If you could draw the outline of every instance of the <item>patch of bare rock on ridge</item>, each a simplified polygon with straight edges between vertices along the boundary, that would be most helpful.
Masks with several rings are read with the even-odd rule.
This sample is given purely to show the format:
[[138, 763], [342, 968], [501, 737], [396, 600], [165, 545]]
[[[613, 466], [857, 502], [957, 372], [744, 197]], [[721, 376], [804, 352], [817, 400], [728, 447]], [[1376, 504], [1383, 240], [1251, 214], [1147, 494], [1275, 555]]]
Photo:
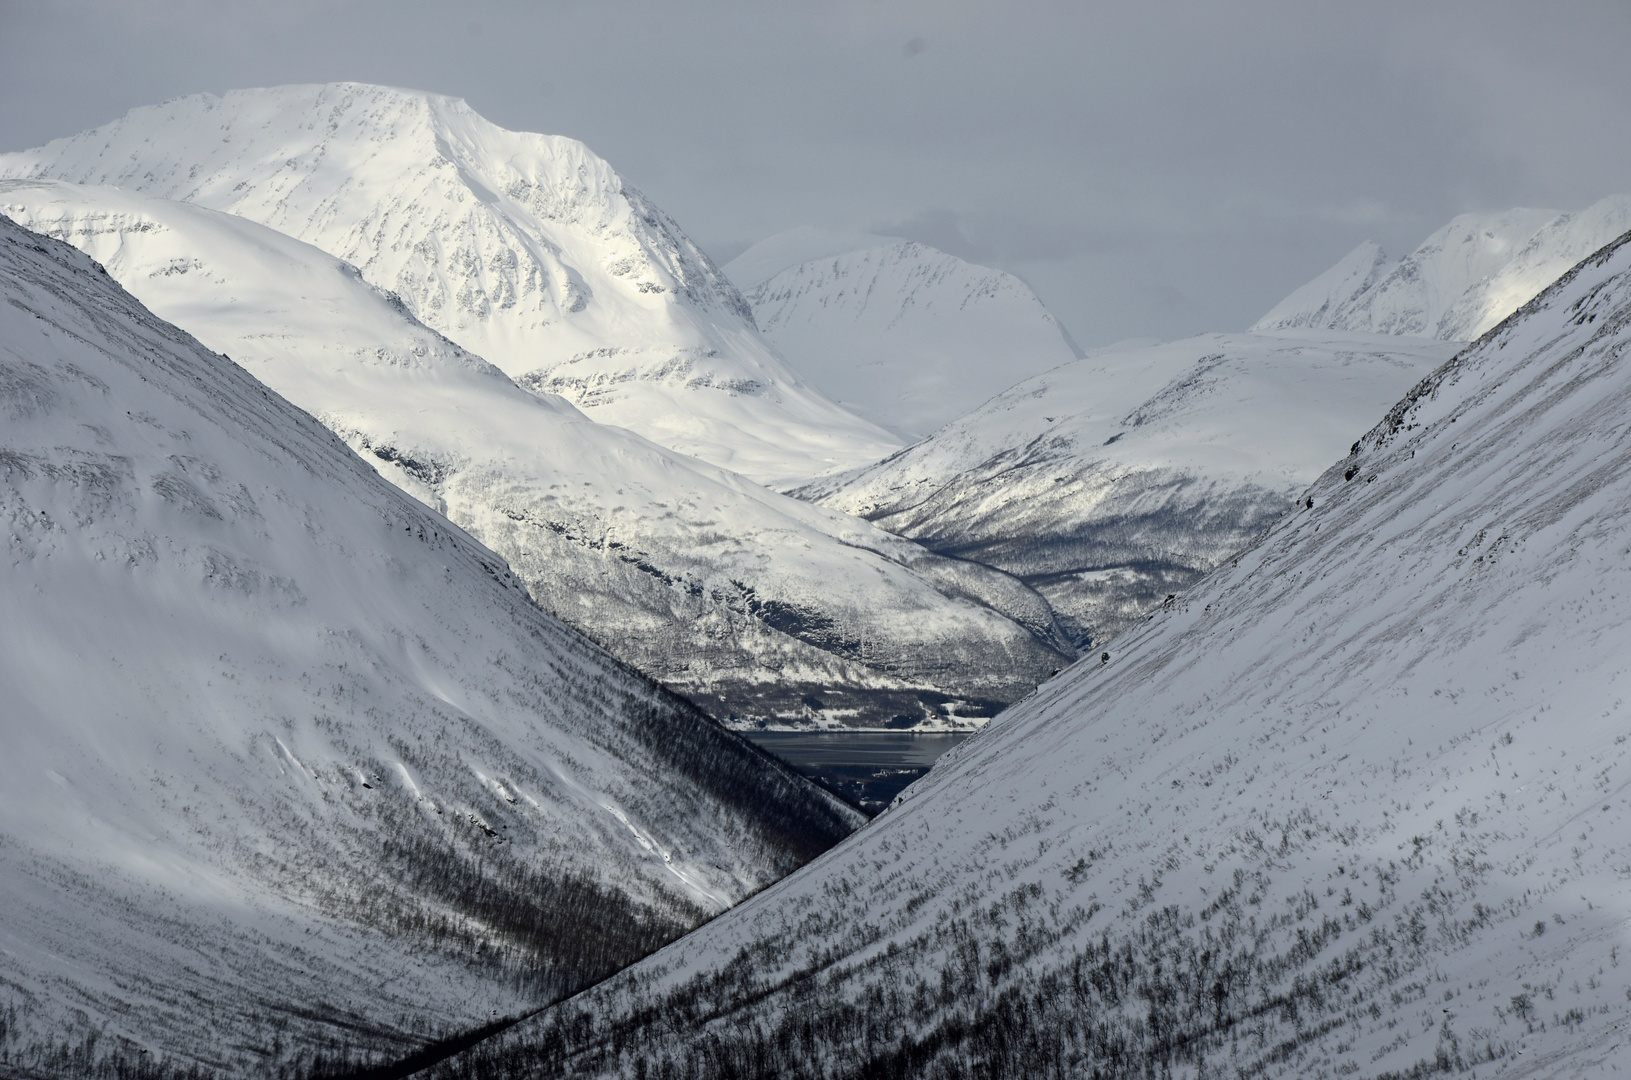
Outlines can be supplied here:
[[317, 1075], [379, 1062], [591, 985], [815, 857], [859, 824], [861, 816], [535, 607], [501, 558], [382, 479], [338, 438], [243, 369], [145, 309], [83, 253], [0, 220], [0, 747], [0, 1075], [48, 1077]]
[[1631, 726], [1623, 686], [1631, 668], [1631, 366], [1631, 234], [1594, 255], [1418, 385], [1261, 539], [1108, 651], [1078, 664], [949, 754], [885, 814], [814, 863], [613, 979], [438, 1066], [436, 1077], [1014, 1076], [1487, 1077], [1613, 1075], [1631, 1044], [1631, 891]]

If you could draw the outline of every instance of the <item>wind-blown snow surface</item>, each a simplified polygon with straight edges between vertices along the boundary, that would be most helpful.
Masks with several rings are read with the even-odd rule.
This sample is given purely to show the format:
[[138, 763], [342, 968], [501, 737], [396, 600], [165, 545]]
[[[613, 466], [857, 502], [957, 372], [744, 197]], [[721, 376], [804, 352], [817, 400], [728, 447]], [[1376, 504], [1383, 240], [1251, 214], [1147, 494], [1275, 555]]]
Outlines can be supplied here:
[[853, 517], [793, 500], [615, 427], [594, 423], [557, 397], [527, 393], [495, 369], [427, 329], [333, 257], [246, 219], [114, 189], [44, 181], [0, 181], [0, 210], [97, 258], [150, 308], [231, 357], [330, 427], [393, 482], [442, 512], [506, 558], [536, 600], [634, 665], [737, 724], [967, 727], [1024, 694], [1071, 652], [1045, 601], [1006, 574], [941, 557]]
[[196, 95], [134, 110], [112, 123], [32, 150], [0, 155], [0, 176], [114, 185], [234, 213], [304, 240], [358, 267], [367, 281], [396, 293], [422, 322], [499, 367], [528, 387], [566, 396], [598, 420], [631, 428], [658, 443], [776, 485], [878, 459], [901, 446], [896, 438], [833, 404], [801, 380], [766, 347], [739, 292], [668, 216], [623, 182], [610, 165], [572, 138], [506, 131], [483, 119], [459, 99], [384, 87], [341, 82]]
[[909, 438], [919, 439], [1017, 382], [1078, 358], [1060, 327], [1028, 286], [1010, 274], [970, 263], [922, 244], [893, 238], [844, 235], [808, 228], [772, 237], [749, 249], [724, 269], [743, 288], [761, 332], [823, 393], [860, 415]]
[[690, 1075], [1150, 1076], [1390, 1077], [1475, 1072], [1480, 1077], [1621, 1076], [1631, 1044], [1631, 607], [1631, 243], [1596, 257], [1417, 387], [1310, 489], [1313, 501], [1111, 653], [1081, 662], [944, 758], [890, 810], [820, 860], [610, 982], [518, 1029], [466, 1062], [479, 1075], [655, 1075], [666, 1057]]
[[90, 1072], [89, 1038], [107, 1052], [144, 1048], [173, 1063], [199, 1060], [238, 1076], [337, 1046], [391, 1050], [590, 982], [780, 876], [845, 834], [860, 817], [538, 610], [498, 557], [381, 480], [338, 439], [240, 368], [146, 311], [80, 252], [0, 220], [0, 696], [0, 1063], [49, 1075]]
[[1578, 214], [1559, 214], [1554, 211], [1515, 209], [1495, 214], [1465, 214], [1454, 219], [1398, 264], [1392, 266], [1374, 243], [1363, 244], [1315, 280], [1293, 292], [1254, 326], [1254, 330], [1310, 328], [1431, 336], [1444, 340], [1473, 340], [1492, 328], [1582, 259], [1631, 228], [1631, 195], [1606, 197]]
[[997, 567], [1019, 578], [1046, 598], [1079, 648], [1105, 641], [1240, 549], [1289, 509], [1304, 488], [1410, 385], [1452, 355], [1453, 346], [1428, 340], [1330, 333], [1213, 334], [1164, 345], [1111, 348], [1021, 383], [909, 449], [868, 468], [811, 485], [799, 493], [905, 535], [942, 554]]

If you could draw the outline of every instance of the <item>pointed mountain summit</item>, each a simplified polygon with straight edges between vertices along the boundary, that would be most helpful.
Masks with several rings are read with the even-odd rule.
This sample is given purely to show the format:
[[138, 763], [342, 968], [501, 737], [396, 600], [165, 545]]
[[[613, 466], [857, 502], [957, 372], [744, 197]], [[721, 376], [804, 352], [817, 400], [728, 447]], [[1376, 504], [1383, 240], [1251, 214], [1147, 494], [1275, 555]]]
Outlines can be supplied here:
[[1254, 332], [1287, 329], [1329, 329], [1347, 318], [1355, 301], [1365, 294], [1386, 276], [1392, 264], [1380, 246], [1368, 241], [1359, 245], [1335, 265], [1292, 293], [1253, 326]]
[[1618, 955], [1631, 927], [1631, 746], [1627, 742], [1631, 572], [1631, 235], [1590, 258], [1409, 392], [1308, 490], [1309, 502], [1143, 628], [1075, 666], [946, 756], [892, 808], [816, 862], [648, 960], [476, 1050], [448, 1076], [648, 1076], [680, 1061], [692, 1076], [924, 1076], [1603, 1077], [1624, 1069], [1631, 1018], [1631, 965]]
[[589, 984], [778, 878], [846, 834], [861, 817], [537, 608], [498, 556], [385, 482], [334, 435], [238, 366], [147, 311], [84, 254], [0, 220], [0, 551], [0, 912], [0, 1071], [10, 1075], [101, 1075], [98, 1056], [149, 1052], [180, 1075], [193, 1063], [235, 1076], [275, 1072], [333, 1048], [401, 1054], [431, 1037]]
[[897, 438], [835, 405], [793, 373], [758, 336], [749, 307], [732, 284], [673, 222], [583, 144], [565, 137], [508, 131], [486, 121], [461, 100], [394, 88], [344, 83], [255, 89], [179, 98], [33, 150], [0, 155], [0, 176], [117, 186], [237, 214], [308, 242], [358, 267], [368, 282], [395, 293], [422, 322], [502, 369], [529, 389], [565, 396], [597, 420], [629, 428], [663, 445], [773, 485], [878, 459], [900, 447]]
[[816, 387], [854, 412], [910, 439], [919, 439], [1017, 382], [1078, 358], [1062, 328], [1027, 285], [1005, 272], [973, 264], [923, 244], [899, 239], [805, 228], [774, 236], [749, 249], [724, 268], [744, 289], [760, 330]]
[[1576, 215], [1544, 210], [1515, 209], [1499, 213], [1459, 215], [1396, 265], [1389, 265], [1375, 244], [1365, 243], [1315, 280], [1296, 290], [1254, 325], [1253, 331], [1303, 328], [1436, 337], [1442, 340], [1473, 340], [1494, 326], [1584, 258], [1631, 228], [1631, 196], [1610, 196]]

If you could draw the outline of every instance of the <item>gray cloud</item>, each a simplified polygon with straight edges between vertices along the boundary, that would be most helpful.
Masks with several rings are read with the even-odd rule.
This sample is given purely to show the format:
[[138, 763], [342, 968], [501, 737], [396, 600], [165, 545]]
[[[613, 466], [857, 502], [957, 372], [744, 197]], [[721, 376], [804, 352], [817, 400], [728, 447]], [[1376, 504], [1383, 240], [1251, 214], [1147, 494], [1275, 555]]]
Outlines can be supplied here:
[[839, 0], [793, 5], [390, 0], [289, 0], [276, 4], [0, 0], [0, 149], [28, 146], [177, 94], [283, 82], [358, 79], [458, 94], [499, 124], [584, 138], [716, 253], [800, 223], [857, 229], [880, 225], [1025, 276], [1086, 346], [1133, 335], [1167, 336], [1247, 325], [1290, 289], [1367, 237], [1402, 251], [1457, 212], [1525, 204], [1574, 208], [1631, 185], [1631, 72], [1620, 53], [1631, 38], [1631, 6], [1618, 2], [1541, 5], [1467, 0], [1437, 4], [1151, 3], [1140, 5]]

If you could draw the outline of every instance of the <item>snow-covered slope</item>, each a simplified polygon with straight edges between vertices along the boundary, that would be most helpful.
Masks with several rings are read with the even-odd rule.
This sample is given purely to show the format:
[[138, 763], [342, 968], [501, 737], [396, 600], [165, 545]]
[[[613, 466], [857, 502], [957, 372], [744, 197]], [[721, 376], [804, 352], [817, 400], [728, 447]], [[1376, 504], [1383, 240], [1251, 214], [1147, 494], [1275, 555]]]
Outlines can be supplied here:
[[200, 1060], [233, 1075], [270, 1074], [289, 1057], [336, 1046], [393, 1050], [596, 979], [780, 876], [848, 832], [860, 817], [536, 608], [499, 557], [383, 481], [337, 438], [242, 369], [148, 312], [81, 253], [0, 220], [0, 822], [0, 1073], [57, 1076], [90, 1073], [97, 1053], [152, 1051], [172, 1064]]
[[500, 129], [454, 98], [382, 87], [345, 83], [233, 91], [223, 96], [197, 95], [138, 109], [107, 125], [28, 151], [0, 155], [0, 176], [121, 186], [234, 213], [302, 239], [358, 267], [369, 282], [396, 293], [422, 322], [496, 365], [529, 388], [564, 395], [598, 420], [627, 427], [659, 443], [771, 484], [876, 460], [900, 446], [894, 437], [833, 404], [792, 373], [760, 340], [741, 295], [673, 221], [622, 181], [609, 165], [576, 140]]
[[1493, 327], [1579, 261], [1631, 228], [1631, 196], [1611, 196], [1576, 214], [1559, 214], [1554, 211], [1517, 209], [1495, 214], [1466, 214], [1454, 219], [1398, 264], [1391, 267], [1377, 245], [1365, 243], [1317, 279], [1293, 292], [1254, 326], [1254, 330], [1309, 328], [1433, 336], [1445, 340], [1472, 340]]
[[1631, 557], [1631, 243], [1597, 257], [1421, 384], [1311, 488], [1312, 502], [1101, 660], [1086, 659], [947, 756], [892, 809], [812, 865], [629, 971], [465, 1059], [467, 1076], [659, 1075], [666, 1059], [693, 1076], [917, 1076], [1606, 1077], [1624, 1074], [1631, 1034], [1631, 920], [1631, 715]]
[[1019, 384], [909, 449], [868, 468], [811, 485], [800, 494], [873, 521], [948, 556], [977, 561], [1011, 573], [1043, 594], [1080, 648], [1103, 642], [1242, 547], [1292, 506], [1294, 498], [1398, 395], [1453, 353], [1453, 346], [1433, 341], [1326, 332], [1202, 336], [1169, 344], [1108, 349]]
[[1004, 272], [972, 264], [919, 243], [884, 237], [839, 234], [808, 228], [772, 237], [749, 249], [724, 269], [743, 288], [760, 330], [798, 371], [826, 395], [864, 417], [912, 439], [919, 439], [1017, 382], [1077, 358], [1057, 322], [1026, 284]]
[[[115, 189], [45, 181], [0, 181], [0, 210], [93, 256], [151, 309], [228, 355], [335, 431], [394, 483], [446, 514], [508, 560], [533, 598], [637, 667], [739, 724], [966, 725], [1024, 694], [1070, 651], [1043, 600], [1017, 581], [983, 567], [946, 559], [860, 520], [777, 494], [616, 427], [594, 423], [559, 398], [529, 394], [490, 366], [428, 329], [330, 255], [244, 218]], [[946, 715], [946, 697], [982, 702], [954, 707], [966, 720]]]

